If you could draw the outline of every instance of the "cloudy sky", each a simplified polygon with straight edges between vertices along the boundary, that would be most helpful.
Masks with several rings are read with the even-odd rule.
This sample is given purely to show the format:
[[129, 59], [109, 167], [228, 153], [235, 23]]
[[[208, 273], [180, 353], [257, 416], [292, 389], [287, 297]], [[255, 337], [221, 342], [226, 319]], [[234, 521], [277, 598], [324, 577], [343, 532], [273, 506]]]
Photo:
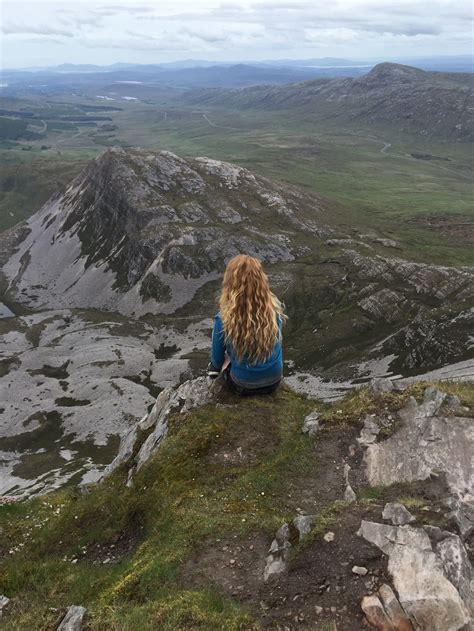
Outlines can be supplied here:
[[2, 66], [8, 68], [66, 63], [86, 63], [109, 64], [118, 62], [157, 63], [191, 58], [227, 61], [288, 58], [333, 57], [368, 58], [378, 60], [399, 57], [464, 54], [472, 52], [472, 4], [470, 0], [334, 0], [330, 2], [318, 0], [235, 0], [225, 1], [203, 0], [122, 0], [53, 2], [10, 0], [1, 2]]

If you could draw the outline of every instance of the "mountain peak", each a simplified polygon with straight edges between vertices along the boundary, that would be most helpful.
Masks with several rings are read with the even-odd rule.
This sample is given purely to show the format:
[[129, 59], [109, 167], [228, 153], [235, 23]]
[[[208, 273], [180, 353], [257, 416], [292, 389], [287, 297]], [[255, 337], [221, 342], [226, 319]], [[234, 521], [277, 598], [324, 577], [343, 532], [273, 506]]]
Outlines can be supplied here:
[[406, 82], [416, 80], [425, 79], [426, 72], [417, 68], [400, 64], [388, 62], [383, 62], [375, 66], [364, 76], [356, 81], [358, 82], [371, 83], [375, 82], [382, 83], [392, 83], [401, 81]]

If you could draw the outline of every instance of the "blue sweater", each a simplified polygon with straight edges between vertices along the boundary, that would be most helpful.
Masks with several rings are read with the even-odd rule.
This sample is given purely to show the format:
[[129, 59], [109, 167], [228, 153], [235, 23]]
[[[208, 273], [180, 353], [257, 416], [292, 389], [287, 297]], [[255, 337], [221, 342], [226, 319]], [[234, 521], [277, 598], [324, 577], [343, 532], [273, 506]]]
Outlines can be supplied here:
[[253, 364], [245, 361], [245, 356], [242, 361], [238, 361], [234, 353], [231, 345], [225, 343], [224, 333], [221, 316], [218, 312], [214, 319], [214, 325], [212, 335], [211, 364], [218, 370], [221, 369], [225, 356], [225, 351], [229, 355], [231, 362], [230, 377], [238, 385], [242, 387], [253, 388], [263, 387], [274, 384], [281, 379], [283, 370], [281, 335], [282, 321], [281, 316], [277, 316], [280, 333], [280, 337], [275, 344], [274, 350], [265, 362]]

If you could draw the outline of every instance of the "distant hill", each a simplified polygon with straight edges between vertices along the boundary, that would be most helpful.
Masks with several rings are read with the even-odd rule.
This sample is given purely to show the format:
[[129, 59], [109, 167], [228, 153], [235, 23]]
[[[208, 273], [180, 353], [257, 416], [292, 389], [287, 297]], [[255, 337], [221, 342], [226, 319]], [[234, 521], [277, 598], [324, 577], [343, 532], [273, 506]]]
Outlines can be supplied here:
[[419, 133], [428, 137], [467, 141], [474, 138], [474, 75], [469, 73], [444, 73], [421, 70], [413, 67], [390, 63], [383, 63], [376, 66], [364, 76], [356, 78], [324, 78], [281, 86], [259, 86], [236, 90], [204, 90], [191, 92], [183, 97], [191, 104], [247, 108], [286, 110], [293, 109], [304, 115], [344, 121], [357, 120], [373, 124], [384, 124], [397, 125], [401, 130]]

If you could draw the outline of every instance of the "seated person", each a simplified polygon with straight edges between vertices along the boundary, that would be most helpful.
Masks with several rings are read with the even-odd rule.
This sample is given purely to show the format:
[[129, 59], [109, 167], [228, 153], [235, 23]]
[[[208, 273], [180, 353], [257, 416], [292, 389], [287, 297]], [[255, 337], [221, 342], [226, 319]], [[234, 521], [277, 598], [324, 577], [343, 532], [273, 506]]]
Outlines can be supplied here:
[[220, 309], [214, 320], [212, 339], [211, 361], [208, 373], [210, 377], [217, 377], [222, 371], [226, 381], [233, 390], [242, 395], [268, 393], [276, 389], [282, 377], [283, 368], [282, 355], [282, 327], [284, 316], [282, 305], [270, 289], [268, 279], [258, 259], [245, 255], [239, 255], [230, 260], [225, 270], [219, 303]]

